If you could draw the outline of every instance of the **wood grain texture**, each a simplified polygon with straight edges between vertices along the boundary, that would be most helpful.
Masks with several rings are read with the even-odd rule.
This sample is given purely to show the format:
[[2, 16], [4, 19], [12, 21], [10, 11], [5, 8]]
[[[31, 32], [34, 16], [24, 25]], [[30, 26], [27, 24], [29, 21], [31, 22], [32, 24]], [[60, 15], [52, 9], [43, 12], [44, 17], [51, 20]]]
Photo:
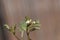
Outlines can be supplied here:
[[[6, 21], [9, 25], [13, 25], [14, 23], [18, 23], [22, 20], [23, 20], [25, 16], [28, 16], [32, 18], [33, 19], [39, 19], [41, 22], [41, 29], [38, 31], [36, 31], [32, 32], [31, 37], [33, 40], [60, 40], [60, 0], [3, 0], [4, 5], [5, 9], [4, 8], [5, 12], [5, 17]], [[12, 38], [12, 36], [8, 36], [10, 37], [10, 40], [16, 40]], [[25, 36], [24, 35], [24, 39], [26, 39], [27, 40]], [[17, 35], [19, 34], [18, 32]], [[10, 34], [9, 33], [9, 35], [10, 35]]]

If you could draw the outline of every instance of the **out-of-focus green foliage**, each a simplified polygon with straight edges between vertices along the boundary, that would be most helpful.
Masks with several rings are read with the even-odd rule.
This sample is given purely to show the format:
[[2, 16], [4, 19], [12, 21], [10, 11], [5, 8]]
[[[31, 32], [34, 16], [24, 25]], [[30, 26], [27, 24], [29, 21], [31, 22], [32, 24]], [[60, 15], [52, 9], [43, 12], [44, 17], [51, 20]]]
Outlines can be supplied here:
[[15, 35], [16, 24], [15, 24], [11, 27], [8, 25], [6, 24], [4, 25], [5, 27], [6, 28], [12, 33]]
[[[31, 32], [37, 30], [39, 30], [41, 25], [39, 21], [37, 20], [33, 20], [30, 18], [26, 16], [25, 19], [26, 20], [22, 20], [24, 21], [20, 22], [19, 26], [19, 30], [17, 30], [21, 32], [21, 36], [22, 38], [25, 31], [26, 33], [26, 31], [30, 33]], [[3, 26], [9, 30], [9, 31], [15, 35], [16, 25], [15, 23], [14, 25], [10, 27], [10, 26], [6, 24]]]
[[20, 31], [26, 31], [27, 25], [25, 21], [21, 22], [23, 23], [20, 23]]
[[[25, 17], [25, 21], [24, 19], [20, 24], [20, 32], [23, 32], [24, 34], [24, 30], [26, 33], [26, 31], [30, 32], [40, 29], [40, 24], [38, 20], [32, 20], [31, 18], [27, 17]], [[27, 31], [27, 29], [28, 29], [28, 30]]]

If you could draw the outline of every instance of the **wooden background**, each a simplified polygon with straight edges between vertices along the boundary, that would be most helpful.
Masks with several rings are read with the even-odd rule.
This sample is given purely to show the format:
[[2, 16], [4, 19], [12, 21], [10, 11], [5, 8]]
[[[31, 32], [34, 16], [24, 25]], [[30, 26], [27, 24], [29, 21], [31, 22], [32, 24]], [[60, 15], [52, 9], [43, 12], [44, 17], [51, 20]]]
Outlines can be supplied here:
[[[39, 19], [41, 23], [41, 27], [39, 28], [42, 28], [38, 31], [35, 31], [31, 33], [31, 36], [32, 40], [60, 40], [60, 0], [3, 0], [1, 1], [2, 3], [1, 2], [2, 6], [3, 11], [2, 11], [4, 15], [3, 15], [6, 21], [6, 23], [10, 24], [8, 25], [13, 25], [14, 23], [18, 23], [22, 20], [23, 20], [25, 16], [28, 16], [32, 18], [33, 19]], [[8, 32], [5, 31], [5, 39], [8, 40], [16, 40], [16, 39], [13, 35]], [[17, 35], [19, 35], [19, 32], [17, 30]], [[27, 40], [25, 36], [24, 35], [24, 39]], [[17, 36], [19, 37], [21, 36]]]

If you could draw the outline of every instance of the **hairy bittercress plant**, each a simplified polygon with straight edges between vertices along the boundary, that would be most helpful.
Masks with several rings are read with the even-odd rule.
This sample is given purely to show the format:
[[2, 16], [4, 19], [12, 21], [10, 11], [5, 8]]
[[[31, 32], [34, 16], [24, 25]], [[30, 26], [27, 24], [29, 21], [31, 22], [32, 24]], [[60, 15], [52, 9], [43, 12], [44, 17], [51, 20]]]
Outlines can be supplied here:
[[[23, 36], [24, 32], [26, 32], [28, 39], [29, 40], [31, 40], [30, 35], [29, 37], [30, 32], [40, 29], [40, 24], [38, 20], [33, 20], [30, 18], [26, 16], [25, 18], [26, 19], [22, 21], [19, 25], [19, 30], [17, 31], [21, 32], [21, 38], [23, 38], [24, 34]], [[8, 27], [10, 26], [6, 24], [3, 26], [6, 27], [17, 39], [18, 40], [22, 40], [24, 39], [20, 39], [15, 35], [16, 25], [15, 23], [12, 27]]]

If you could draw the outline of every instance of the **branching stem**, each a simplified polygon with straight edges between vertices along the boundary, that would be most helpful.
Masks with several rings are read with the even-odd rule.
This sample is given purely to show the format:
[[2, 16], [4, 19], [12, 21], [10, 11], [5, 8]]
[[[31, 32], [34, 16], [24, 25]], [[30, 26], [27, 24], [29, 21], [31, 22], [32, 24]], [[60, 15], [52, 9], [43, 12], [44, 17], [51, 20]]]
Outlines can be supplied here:
[[28, 38], [26, 39], [31, 40], [29, 33], [30, 33], [28, 30], [28, 26], [26, 31], [27, 37]]
[[19, 39], [15, 34], [14, 36], [18, 39], [16, 40], [22, 40], [20, 39]]

